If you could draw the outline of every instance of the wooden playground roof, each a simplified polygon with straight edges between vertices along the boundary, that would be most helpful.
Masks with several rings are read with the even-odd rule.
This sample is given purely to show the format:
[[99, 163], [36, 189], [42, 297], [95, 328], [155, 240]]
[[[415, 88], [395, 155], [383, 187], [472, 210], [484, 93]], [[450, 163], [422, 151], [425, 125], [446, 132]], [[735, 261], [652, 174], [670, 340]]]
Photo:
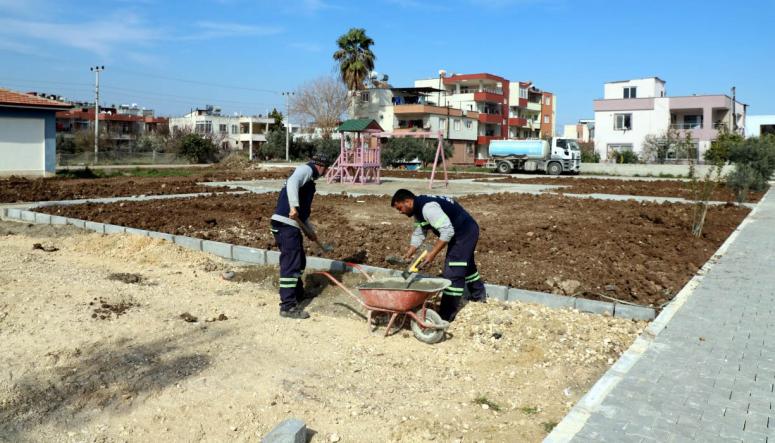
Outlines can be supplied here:
[[340, 126], [335, 129], [338, 132], [362, 132], [368, 130], [373, 130], [384, 131], [381, 127], [375, 120], [371, 119], [352, 119], [343, 122]]

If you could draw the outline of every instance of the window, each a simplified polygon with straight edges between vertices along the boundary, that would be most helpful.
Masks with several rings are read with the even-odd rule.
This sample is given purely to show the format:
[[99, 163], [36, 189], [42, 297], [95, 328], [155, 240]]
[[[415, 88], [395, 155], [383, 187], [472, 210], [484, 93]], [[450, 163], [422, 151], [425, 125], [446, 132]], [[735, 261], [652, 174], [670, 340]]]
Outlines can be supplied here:
[[528, 92], [526, 88], [520, 88], [519, 91], [519, 98], [523, 99], [527, 99], [528, 97]]
[[624, 90], [623, 94], [623, 98], [627, 99], [628, 98], [635, 98], [637, 97], [636, 92], [637, 87], [625, 87]]
[[369, 92], [362, 92], [360, 96], [361, 97], [361, 101], [365, 102], [369, 102], [370, 100]]
[[467, 129], [471, 129], [472, 127], [472, 121], [470, 120], [465, 120], [465, 128]]
[[546, 124], [550, 123], [550, 117], [547, 115], [545, 115], [544, 118], [544, 123]]
[[233, 134], [237, 134], [238, 132], [238, 125], [231, 125], [231, 133]]
[[201, 122], [197, 122], [195, 128], [195, 132], [200, 133], [204, 133], [208, 134], [212, 132], [212, 122], [210, 121], [205, 121]]
[[439, 128], [441, 129], [445, 129], [446, 127], [446, 120], [442, 119], [439, 119]]
[[544, 99], [544, 104], [548, 106], [551, 105], [551, 97], [549, 96], [545, 96]]
[[461, 123], [460, 119], [455, 119], [454, 122], [454, 130], [459, 131], [461, 128]]
[[628, 130], [632, 129], [632, 114], [614, 114], [614, 130]]
[[222, 133], [227, 133], [227, 125], [225, 124], [219, 124], [219, 132]]
[[703, 115], [684, 115], [684, 124], [682, 129], [698, 129], [702, 127], [702, 121]]

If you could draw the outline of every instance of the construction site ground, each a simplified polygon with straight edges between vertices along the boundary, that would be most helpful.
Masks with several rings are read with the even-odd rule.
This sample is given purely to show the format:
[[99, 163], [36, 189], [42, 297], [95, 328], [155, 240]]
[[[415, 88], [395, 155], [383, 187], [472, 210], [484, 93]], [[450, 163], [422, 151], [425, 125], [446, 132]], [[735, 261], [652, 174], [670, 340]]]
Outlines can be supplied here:
[[[301, 417], [316, 434], [312, 441], [540, 441], [644, 329], [645, 323], [518, 303], [469, 304], [462, 310], [444, 342], [430, 346], [417, 341], [407, 328], [385, 339], [382, 329], [369, 333], [360, 305], [316, 276], [307, 275], [308, 288], [319, 294], [307, 307], [313, 319], [301, 322], [278, 317], [277, 270], [270, 267], [243, 267], [160, 240], [128, 235], [100, 235], [65, 226], [46, 226], [0, 221], [0, 352], [8, 358], [0, 359], [0, 441], [253, 441], [285, 418]], [[385, 257], [404, 252], [412, 222], [389, 207], [389, 195], [401, 186], [419, 192], [455, 195], [480, 223], [482, 234], [476, 257], [485, 281], [528, 289], [609, 300], [614, 299], [658, 307], [670, 300], [748, 214], [749, 208], [721, 202], [710, 207], [702, 237], [690, 236], [692, 206], [658, 197], [675, 195], [669, 181], [651, 195], [636, 197], [610, 195], [583, 199], [555, 193], [560, 188], [545, 177], [526, 183], [477, 182], [478, 174], [461, 174], [446, 188], [427, 189], [426, 179], [386, 177], [383, 186], [319, 185], [312, 216], [322, 239], [335, 245], [334, 258], [390, 267]], [[48, 200], [218, 191], [214, 194], [186, 199], [111, 202], [40, 207], [35, 211], [275, 250], [267, 224], [287, 170], [245, 170], [210, 170], [206, 180], [200, 172], [186, 177], [123, 177], [83, 179], [0, 180], [0, 202]], [[346, 273], [345, 285], [354, 287], [361, 279]], [[237, 272], [231, 282], [220, 278], [225, 269]], [[240, 195], [221, 191], [246, 189], [257, 192]], [[178, 180], [192, 189], [169, 190]], [[309, 244], [308, 255], [320, 254]]]
[[[709, 209], [703, 235], [697, 239], [691, 235], [692, 207], [686, 204], [580, 199], [548, 194], [497, 193], [486, 195], [463, 195], [458, 199], [480, 224], [481, 235], [477, 250], [477, 263], [486, 282], [526, 289], [608, 300], [614, 299], [657, 307], [670, 300], [707, 260], [747, 214], [750, 209], [732, 205], [716, 205]], [[266, 249], [277, 249], [269, 229], [269, 222], [277, 197], [276, 193], [220, 195], [181, 199], [42, 207], [39, 211], [62, 216]], [[390, 197], [367, 195], [353, 197], [331, 194], [316, 196], [312, 218], [322, 239], [336, 248], [329, 258], [394, 268], [385, 258], [402, 254], [407, 247], [412, 229], [411, 221], [390, 207]], [[307, 255], [320, 255], [315, 244], [307, 244]], [[440, 258], [431, 273], [442, 272]]]
[[[384, 339], [382, 329], [370, 333], [358, 304], [338, 290], [311, 284], [322, 291], [307, 307], [313, 318], [302, 322], [278, 317], [275, 268], [245, 268], [156, 239], [126, 235], [100, 235], [66, 227], [0, 222], [0, 354], [0, 441], [255, 441], [279, 422], [290, 417], [302, 418], [315, 433], [312, 441], [540, 441], [642, 330], [645, 323], [516, 303], [468, 304], [450, 328], [447, 341], [431, 346], [418, 342], [407, 329]], [[237, 271], [233, 281], [222, 280], [221, 272], [228, 269]], [[346, 283], [352, 287], [358, 279], [348, 276]]]

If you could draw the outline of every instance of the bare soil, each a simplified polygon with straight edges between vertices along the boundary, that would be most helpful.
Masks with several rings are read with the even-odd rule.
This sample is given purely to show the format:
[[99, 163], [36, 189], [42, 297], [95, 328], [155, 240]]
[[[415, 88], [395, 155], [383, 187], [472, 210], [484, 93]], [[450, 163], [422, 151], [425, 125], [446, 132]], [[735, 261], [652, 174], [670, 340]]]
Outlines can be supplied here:
[[217, 192], [233, 190], [227, 187], [216, 187], [201, 185], [200, 182], [264, 179], [285, 179], [289, 174], [290, 170], [260, 170], [256, 169], [230, 170], [217, 169], [209, 170], [196, 169], [192, 175], [184, 177], [142, 177], [120, 176], [105, 178], [92, 178], [78, 179], [62, 177], [37, 178], [12, 177], [0, 180], [0, 203], [48, 201], [57, 201], [92, 198], [100, 198], [142, 195], [163, 195]]
[[[692, 214], [690, 204], [662, 204], [573, 198], [556, 195], [494, 194], [461, 197], [460, 201], [481, 225], [481, 235], [477, 250], [477, 264], [486, 282], [526, 289], [575, 295], [593, 299], [611, 297], [643, 305], [659, 306], [672, 298], [710, 257], [749, 212], [748, 208], [732, 205], [714, 206], [709, 209], [703, 235], [697, 239], [690, 234]], [[141, 202], [129, 202], [106, 205], [96, 204], [40, 208], [46, 213], [268, 249], [277, 249], [268, 227], [278, 194], [248, 194]], [[335, 195], [315, 197], [312, 221], [317, 224], [320, 238], [336, 247], [331, 258], [397, 269], [402, 267], [388, 263], [387, 257], [403, 254], [408, 244], [412, 227], [411, 221], [390, 207], [388, 197], [373, 196], [356, 198]], [[320, 255], [318, 247], [307, 241], [307, 255]], [[438, 265], [431, 273], [441, 273]]]
[[[232, 264], [159, 240], [127, 235], [102, 235], [53, 226], [35, 227], [0, 221], [0, 270], [0, 419], [0, 441], [130, 441], [257, 441], [283, 419], [301, 417], [315, 433], [314, 441], [388, 441], [490, 441], [494, 442], [539, 441], [644, 329], [644, 323], [517, 303], [468, 304], [451, 326], [446, 340], [431, 347], [420, 342], [406, 329], [384, 339], [382, 329], [369, 333], [359, 305], [329, 285], [307, 307], [313, 318], [304, 322], [279, 318], [277, 292], [252, 281], [277, 271], [270, 268], [233, 269], [246, 279], [226, 282], [219, 275]], [[153, 285], [127, 284], [107, 278], [118, 273], [141, 275]], [[51, 254], [29, 248], [32, 243], [54, 243], [61, 250]], [[96, 305], [107, 310], [106, 319], [92, 318]], [[194, 323], [180, 319], [181, 312], [198, 318]]]
[[[568, 187], [549, 192], [581, 194], [608, 194], [646, 196], [673, 197], [688, 199], [693, 198], [689, 182], [680, 180], [627, 180], [592, 178], [548, 177], [525, 178], [508, 177], [487, 180], [479, 179], [475, 181], [502, 183], [541, 184], [562, 185]], [[723, 185], [716, 187], [709, 200], [726, 202], [735, 200], [733, 191]], [[760, 192], [749, 192], [748, 201], [753, 202], [759, 201], [764, 193]]]

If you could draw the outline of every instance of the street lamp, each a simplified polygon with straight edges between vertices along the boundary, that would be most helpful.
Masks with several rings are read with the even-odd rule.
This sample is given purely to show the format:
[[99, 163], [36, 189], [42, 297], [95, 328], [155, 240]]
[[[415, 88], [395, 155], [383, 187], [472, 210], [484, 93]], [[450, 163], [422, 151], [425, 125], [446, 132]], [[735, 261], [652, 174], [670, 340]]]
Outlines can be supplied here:
[[286, 156], [286, 162], [290, 161], [289, 160], [289, 146], [290, 130], [289, 107], [289, 102], [290, 96], [295, 95], [295, 92], [285, 91], [280, 94], [286, 97]]

